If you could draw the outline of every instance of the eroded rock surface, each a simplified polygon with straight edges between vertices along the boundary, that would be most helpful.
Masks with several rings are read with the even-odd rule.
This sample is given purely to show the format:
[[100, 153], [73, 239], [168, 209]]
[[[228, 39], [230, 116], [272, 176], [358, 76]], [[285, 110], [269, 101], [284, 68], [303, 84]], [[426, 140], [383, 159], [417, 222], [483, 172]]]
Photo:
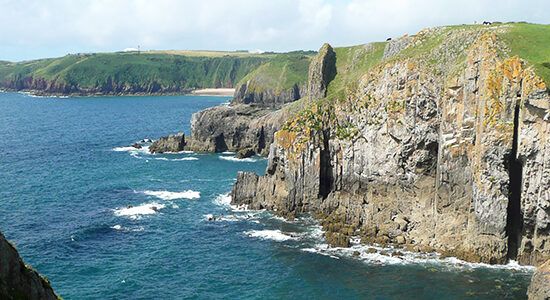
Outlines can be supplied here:
[[538, 268], [532, 278], [531, 283], [528, 289], [528, 298], [531, 300], [546, 300], [550, 299], [550, 260], [549, 260]]
[[[289, 121], [277, 132], [269, 152], [269, 161], [265, 176], [239, 172], [232, 194], [234, 204], [245, 204], [254, 209], [268, 209], [289, 218], [301, 213], [311, 213], [321, 219], [328, 241], [335, 245], [346, 245], [351, 236], [362, 236], [362, 242], [399, 245], [417, 251], [436, 251], [474, 262], [504, 263], [509, 259], [516, 259], [525, 264], [539, 264], [550, 257], [550, 197], [549, 108], [550, 98], [544, 83], [527, 63], [519, 58], [506, 55], [507, 50], [491, 30], [457, 30], [449, 33], [443, 29], [423, 31], [393, 50], [390, 56], [364, 74], [359, 81], [350, 86], [346, 97], [314, 104]], [[421, 46], [435, 34], [441, 34], [443, 41], [438, 46], [420, 53], [409, 47]], [[313, 81], [313, 90], [319, 91], [318, 82]]]
[[15, 299], [37, 299], [52, 300], [58, 298], [51, 287], [49, 282], [29, 266], [25, 265], [14, 246], [6, 240], [2, 233], [0, 233], [0, 299], [4, 299], [8, 300]]
[[149, 150], [152, 153], [168, 153], [172, 152], [173, 153], [183, 151], [186, 144], [185, 136], [182, 132], [177, 134], [162, 137], [155, 141], [150, 145]]

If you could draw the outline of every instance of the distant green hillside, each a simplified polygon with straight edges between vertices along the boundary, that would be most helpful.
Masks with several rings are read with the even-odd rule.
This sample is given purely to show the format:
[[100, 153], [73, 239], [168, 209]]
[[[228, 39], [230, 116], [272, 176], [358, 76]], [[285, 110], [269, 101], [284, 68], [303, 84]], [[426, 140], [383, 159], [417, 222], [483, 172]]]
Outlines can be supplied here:
[[249, 92], [261, 93], [267, 90], [271, 90], [276, 93], [293, 88], [293, 86], [305, 84], [307, 80], [309, 64], [313, 53], [297, 52], [282, 55], [278, 55], [262, 65], [247, 75], [240, 81], [238, 85], [248, 82]]
[[176, 93], [198, 88], [234, 87], [237, 82], [254, 69], [273, 58], [272, 54], [260, 55], [228, 55], [209, 55], [198, 53], [194, 55], [159, 53], [144, 53], [131, 52], [127, 53], [110, 53], [69, 55], [59, 58], [37, 60], [15, 63], [0, 63], [0, 87], [15, 90], [32, 90], [36, 92], [60, 94], [128, 94], [151, 93]]

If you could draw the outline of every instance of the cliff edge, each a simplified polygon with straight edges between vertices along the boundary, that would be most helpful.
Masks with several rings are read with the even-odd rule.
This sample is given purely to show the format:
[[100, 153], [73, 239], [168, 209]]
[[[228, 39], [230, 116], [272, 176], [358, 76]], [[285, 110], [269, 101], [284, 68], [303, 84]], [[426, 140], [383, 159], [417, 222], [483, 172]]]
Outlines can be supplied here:
[[[265, 176], [258, 176], [252, 173], [239, 173], [232, 192], [233, 204], [246, 205], [254, 209], [268, 209], [289, 218], [304, 213], [312, 214], [321, 220], [329, 244], [347, 247], [351, 237], [360, 237], [362, 243], [390, 244], [416, 251], [435, 251], [473, 262], [502, 263], [516, 259], [522, 264], [538, 265], [550, 258], [550, 133], [550, 98], [547, 88], [550, 54], [546, 48], [533, 46], [526, 51], [519, 43], [550, 41], [550, 26], [519, 23], [508, 24], [448, 26], [423, 30], [414, 36], [406, 36], [392, 41], [335, 49], [336, 73], [323, 93], [309, 93], [314, 97], [276, 132], [269, 150], [269, 161]], [[326, 68], [320, 68], [308, 78], [330, 78]], [[308, 82], [308, 90], [318, 91], [319, 82]]]
[[0, 299], [4, 299], [8, 300], [13, 299], [40, 299], [53, 300], [58, 298], [47, 280], [35, 271], [29, 266], [25, 265], [14, 246], [5, 239], [4, 235], [0, 232]]
[[305, 96], [308, 67], [312, 56], [298, 53], [281, 54], [276, 58], [262, 65], [243, 78], [237, 85], [235, 96], [230, 104], [210, 108], [196, 113], [192, 116], [191, 125], [191, 134], [186, 146], [187, 150], [212, 152], [235, 151], [248, 149], [258, 154], [267, 155], [269, 147], [273, 140], [274, 134], [291, 115], [300, 107], [299, 100]]

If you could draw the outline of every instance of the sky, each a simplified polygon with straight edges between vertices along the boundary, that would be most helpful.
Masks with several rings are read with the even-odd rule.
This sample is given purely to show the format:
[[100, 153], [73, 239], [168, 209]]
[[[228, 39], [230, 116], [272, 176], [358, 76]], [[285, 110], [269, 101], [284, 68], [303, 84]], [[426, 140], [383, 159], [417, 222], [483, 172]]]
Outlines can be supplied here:
[[338, 46], [355, 45], [415, 33], [423, 28], [453, 24], [469, 24], [486, 20], [495, 21], [524, 21], [549, 24], [550, 0], [325, 0], [201, 0], [197, 1], [179, 0], [0, 0], [0, 60], [18, 61], [38, 58], [63, 56], [70, 53], [118, 51], [139, 46], [144, 50], [162, 49], [209, 50], [252, 50], [259, 49], [267, 51], [316, 50], [325, 42]]

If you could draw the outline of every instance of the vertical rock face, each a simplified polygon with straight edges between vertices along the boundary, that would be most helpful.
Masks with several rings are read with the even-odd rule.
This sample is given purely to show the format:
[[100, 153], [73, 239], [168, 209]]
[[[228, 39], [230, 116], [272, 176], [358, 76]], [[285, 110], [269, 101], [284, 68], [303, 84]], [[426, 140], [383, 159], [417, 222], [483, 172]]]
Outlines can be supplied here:
[[237, 87], [232, 103], [233, 105], [242, 104], [253, 104], [259, 106], [276, 109], [280, 108], [285, 104], [293, 102], [301, 98], [304, 93], [305, 88], [304, 85], [295, 84], [295, 85], [288, 89], [277, 92], [278, 91], [272, 90], [256, 91], [254, 87], [254, 83], [249, 80]]
[[197, 151], [217, 152], [228, 151], [237, 151], [241, 149], [250, 149], [259, 154], [267, 154], [267, 148], [273, 140], [273, 134], [284, 122], [286, 114], [284, 110], [268, 110], [258, 107], [243, 105], [236, 105], [231, 107], [225, 106], [213, 107], [193, 114], [191, 122], [191, 129], [192, 135], [186, 146], [186, 149]]
[[291, 55], [286, 58], [280, 58], [264, 65], [245, 77], [244, 81], [240, 83], [236, 90], [234, 98], [229, 106], [220, 106], [207, 109], [194, 114], [191, 121], [191, 136], [187, 146], [188, 150], [217, 152], [224, 151], [238, 151], [244, 149], [250, 149], [259, 154], [266, 155], [273, 140], [273, 135], [293, 113], [292, 105], [301, 98], [305, 96], [306, 90], [307, 71], [310, 61], [310, 57], [302, 55]]
[[0, 232], [0, 299], [4, 299], [8, 300], [13, 299], [43, 299], [47, 300], [52, 299], [58, 299], [48, 281], [43, 278], [35, 271], [26, 265], [20, 257], [17, 251], [5, 238]]
[[320, 99], [325, 97], [328, 84], [336, 75], [336, 55], [333, 49], [330, 45], [325, 43], [321, 48], [317, 56], [313, 60], [310, 65], [308, 79], [308, 98], [311, 100]]
[[[364, 75], [345, 99], [316, 103], [288, 122], [277, 132], [269, 153], [269, 163], [265, 177], [240, 172], [232, 193], [234, 204], [246, 204], [255, 209], [270, 209], [283, 216], [291, 217], [301, 213], [312, 213], [322, 220], [328, 241], [336, 245], [345, 245], [350, 236], [361, 236], [362, 242], [390, 243], [416, 250], [434, 250], [474, 262], [503, 263], [510, 259], [517, 259], [522, 263], [535, 265], [550, 257], [549, 226], [550, 156], [548, 150], [549, 97], [544, 82], [518, 57], [501, 56], [502, 46], [494, 33], [481, 30], [474, 32], [458, 32], [446, 35], [441, 45], [430, 50], [429, 55], [412, 56], [404, 51], [415, 45], [422, 45], [422, 39], [431, 33], [420, 33], [399, 51]], [[320, 91], [318, 81], [312, 80], [309, 90]], [[309, 78], [320, 78], [328, 75], [318, 74]]]
[[538, 268], [532, 278], [531, 283], [528, 289], [528, 298], [531, 300], [545, 300], [550, 299], [550, 260], [549, 260]]

